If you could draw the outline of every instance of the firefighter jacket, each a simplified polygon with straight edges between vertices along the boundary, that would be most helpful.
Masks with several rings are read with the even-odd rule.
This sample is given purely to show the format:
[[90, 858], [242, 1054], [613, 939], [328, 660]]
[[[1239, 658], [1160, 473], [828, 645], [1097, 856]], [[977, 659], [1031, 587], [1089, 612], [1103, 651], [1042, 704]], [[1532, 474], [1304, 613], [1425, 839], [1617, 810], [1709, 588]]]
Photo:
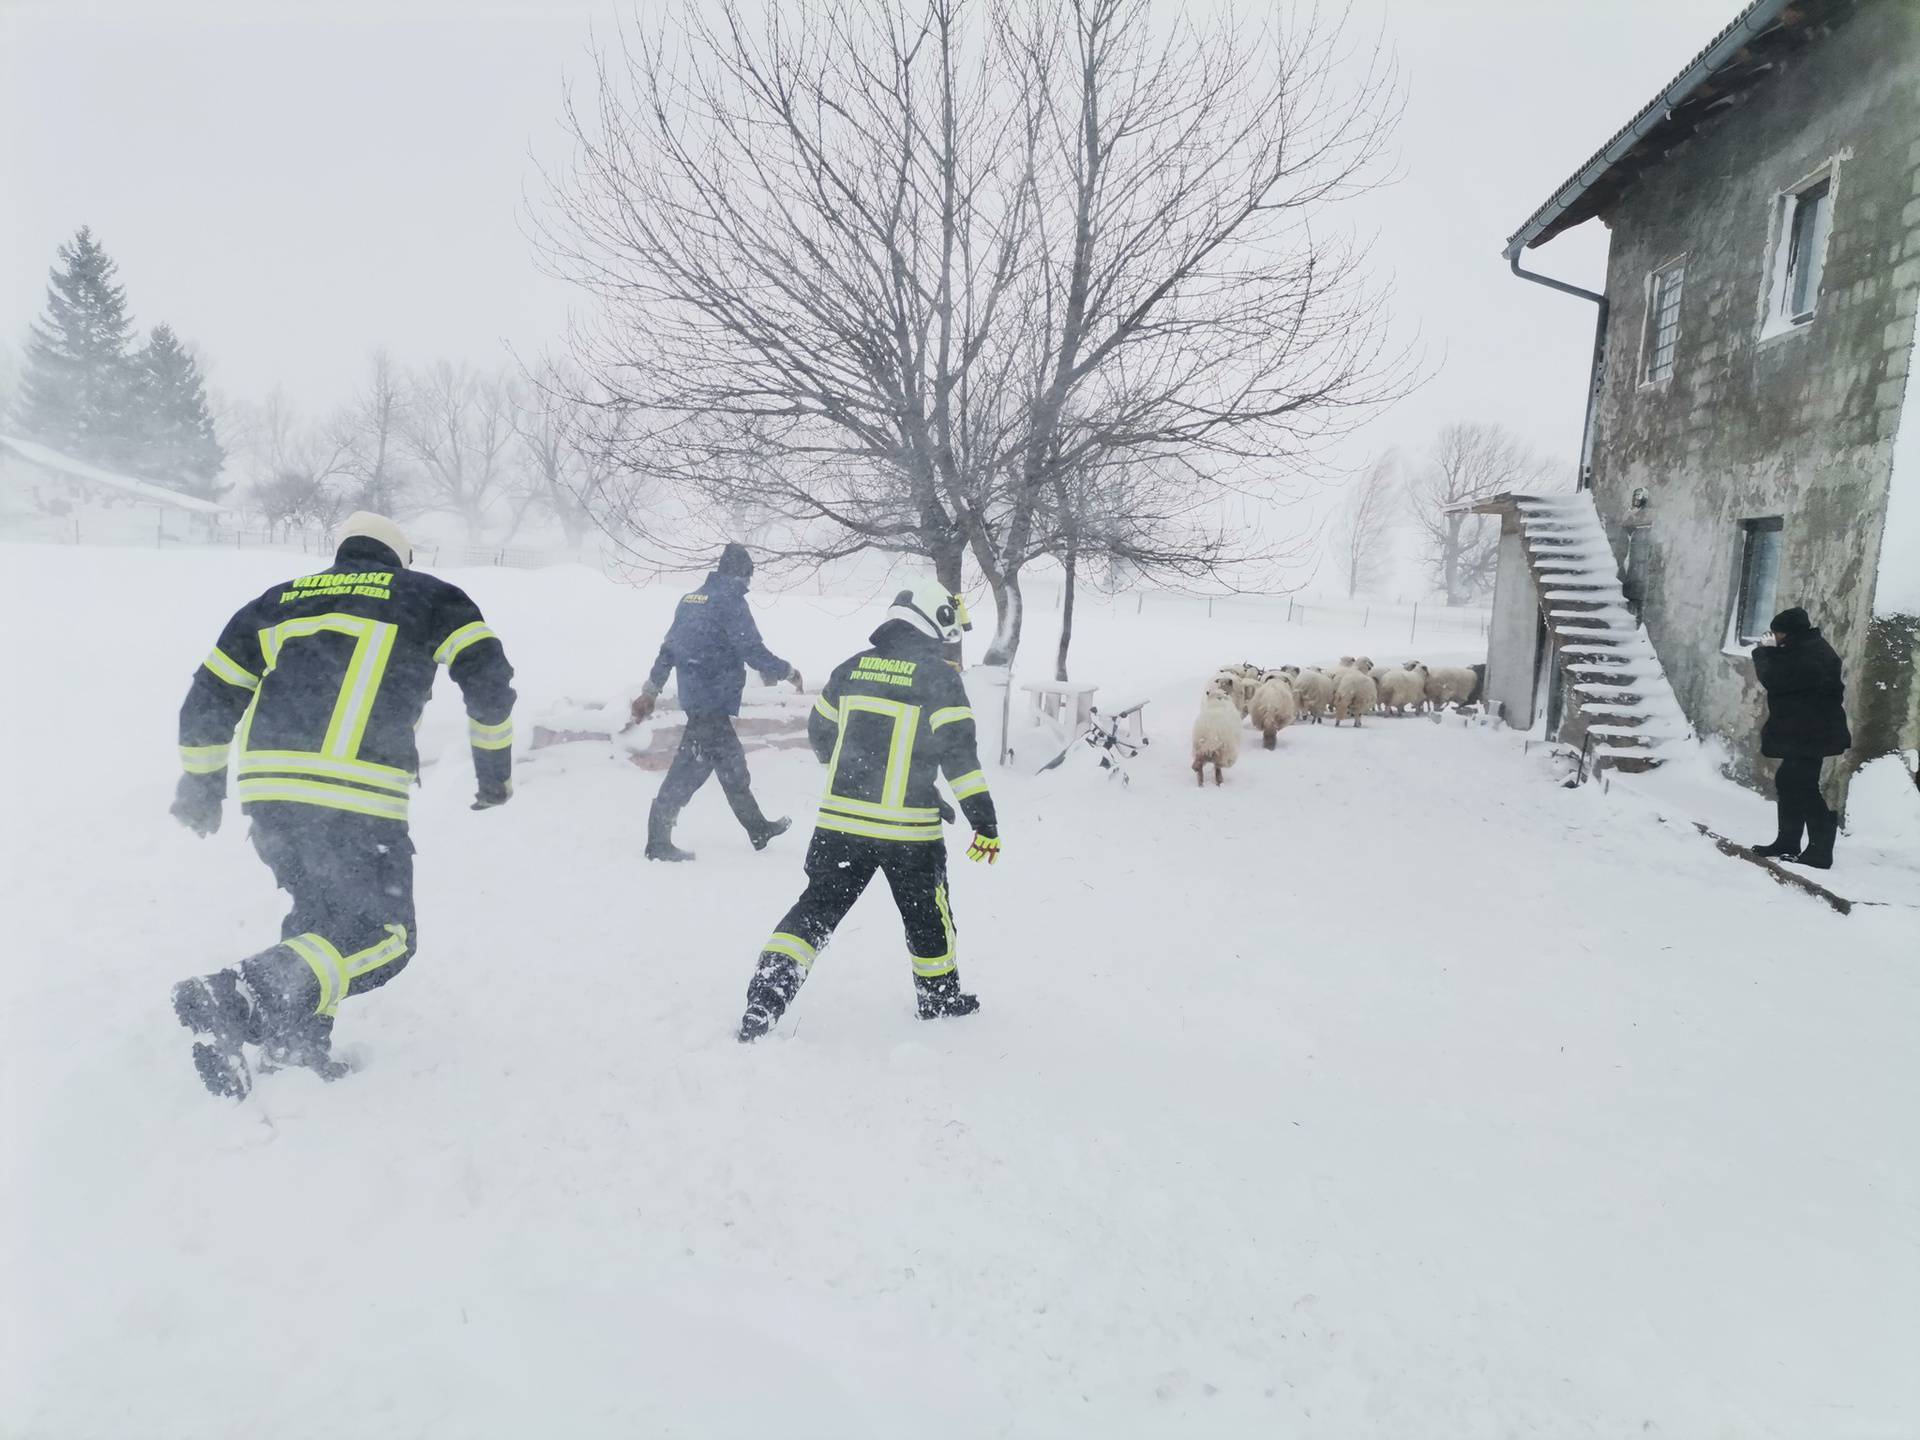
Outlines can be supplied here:
[[300, 804], [404, 822], [419, 766], [414, 733], [441, 664], [463, 691], [480, 794], [505, 796], [511, 769], [513, 674], [500, 642], [470, 598], [453, 584], [399, 565], [395, 554], [377, 541], [357, 537], [342, 544], [330, 569], [273, 587], [232, 616], [192, 682], [180, 715], [179, 739], [184, 768], [223, 798], [231, 744], [241, 807]]
[[905, 622], [891, 619], [872, 635], [872, 647], [836, 667], [809, 717], [809, 736], [816, 755], [829, 767], [817, 828], [885, 841], [937, 842], [942, 839], [941, 802], [936, 783], [942, 773], [976, 833], [998, 835], [995, 810], [978, 757], [975, 719], [961, 680], [937, 642]]
[[673, 670], [678, 669], [680, 705], [687, 714], [738, 714], [745, 681], [745, 667], [750, 666], [772, 683], [789, 677], [793, 667], [766, 649], [746, 601], [746, 581], [714, 571], [700, 589], [683, 596], [649, 675], [649, 683], [657, 693]]

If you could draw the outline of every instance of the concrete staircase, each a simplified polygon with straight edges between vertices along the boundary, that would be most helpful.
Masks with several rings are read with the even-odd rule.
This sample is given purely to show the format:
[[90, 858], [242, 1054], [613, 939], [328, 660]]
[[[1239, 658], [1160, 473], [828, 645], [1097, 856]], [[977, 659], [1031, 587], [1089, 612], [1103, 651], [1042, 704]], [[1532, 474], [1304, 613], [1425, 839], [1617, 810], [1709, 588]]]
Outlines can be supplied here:
[[1662, 747], [1693, 735], [1644, 628], [1629, 609], [1611, 547], [1589, 492], [1567, 495], [1515, 497], [1529, 563], [1568, 686], [1568, 701], [1560, 738], [1579, 742], [1584, 735], [1595, 763], [1626, 771], [1648, 770], [1660, 762]]

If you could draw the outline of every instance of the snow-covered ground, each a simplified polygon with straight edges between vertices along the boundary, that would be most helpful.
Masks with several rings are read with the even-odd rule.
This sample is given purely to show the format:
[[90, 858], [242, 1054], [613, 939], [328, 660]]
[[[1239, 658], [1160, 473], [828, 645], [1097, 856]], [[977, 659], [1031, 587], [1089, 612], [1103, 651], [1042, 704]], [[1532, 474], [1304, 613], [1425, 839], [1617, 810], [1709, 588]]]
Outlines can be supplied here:
[[[1920, 988], [1913, 912], [1864, 908], [1847, 919], [1729, 859], [1623, 787], [1562, 790], [1511, 734], [1417, 719], [1286, 731], [1275, 754], [1250, 746], [1223, 789], [1193, 787], [1184, 741], [1199, 684], [1219, 661], [1405, 657], [1371, 633], [1086, 612], [1075, 675], [1155, 702], [1130, 791], [1084, 767], [994, 776], [1008, 847], [995, 871], [955, 865], [963, 976], [986, 1004], [974, 1020], [922, 1026], [885, 891], [862, 902], [774, 1040], [744, 1050], [731, 1039], [756, 947], [799, 888], [803, 832], [754, 855], [710, 788], [681, 826], [700, 863], [668, 873], [639, 860], [653, 776], [593, 744], [523, 754], [514, 803], [475, 815], [456, 700], [440, 695], [422, 733], [433, 762], [415, 812], [423, 950], [398, 982], [343, 1009], [339, 1037], [367, 1066], [338, 1085], [281, 1073], [236, 1108], [200, 1090], [166, 988], [268, 943], [282, 908], [236, 814], [206, 843], [169, 820], [176, 704], [226, 614], [298, 563], [279, 556], [0, 546], [6, 694], [0, 846], [6, 997], [0, 1008], [0, 1436], [6, 1440], [363, 1437], [1607, 1436], [1898, 1437], [1920, 1432], [1920, 1150], [1913, 1146]], [[622, 692], [643, 674], [674, 596], [565, 570], [461, 572], [520, 668], [523, 722], [556, 703]], [[814, 680], [862, 642], [874, 613], [851, 598], [759, 596], [766, 638]], [[807, 817], [819, 774], [804, 752], [755, 758], [768, 809]], [[1051, 657], [1044, 613], [1027, 652], [1036, 673]]]

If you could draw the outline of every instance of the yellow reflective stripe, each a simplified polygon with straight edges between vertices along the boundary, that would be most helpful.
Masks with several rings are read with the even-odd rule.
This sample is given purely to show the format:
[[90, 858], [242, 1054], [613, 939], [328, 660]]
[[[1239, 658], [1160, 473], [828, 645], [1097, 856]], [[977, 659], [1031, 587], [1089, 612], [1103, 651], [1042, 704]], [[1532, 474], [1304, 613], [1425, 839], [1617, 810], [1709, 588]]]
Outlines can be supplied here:
[[942, 828], [937, 821], [930, 825], [894, 825], [837, 814], [823, 809], [817, 817], [816, 824], [819, 829], [876, 839], [919, 842], [942, 840]]
[[408, 933], [405, 925], [389, 924], [383, 927], [388, 933], [388, 938], [345, 958], [344, 965], [347, 982], [400, 959], [408, 950]]
[[229, 748], [228, 744], [201, 746], [179, 746], [183, 769], [189, 774], [207, 774], [216, 773], [226, 768]]
[[312, 776], [324, 779], [349, 780], [405, 795], [410, 790], [414, 777], [404, 769], [357, 760], [341, 759], [304, 752], [278, 751], [256, 751], [243, 749], [239, 757], [238, 772], [240, 776], [281, 773]]
[[243, 804], [267, 801], [302, 803], [372, 816], [403, 821], [407, 818], [408, 805], [406, 796], [373, 793], [314, 780], [260, 778], [241, 780], [238, 785], [238, 799]]
[[260, 683], [259, 678], [253, 675], [235, 662], [216, 645], [203, 662], [204, 667], [224, 682], [244, 689], [255, 690]]
[[882, 804], [899, 807], [904, 804], [914, 746], [916, 740], [920, 710], [918, 706], [903, 705], [894, 729], [882, 799]]
[[435, 652], [433, 659], [436, 664], [450, 665], [467, 647], [486, 639], [497, 639], [496, 634], [483, 622], [475, 621], [459, 627], [446, 638]]
[[937, 730], [948, 724], [963, 721], [975, 721], [974, 712], [967, 706], [939, 708], [933, 712], [929, 721], [930, 729]]
[[322, 936], [311, 932], [287, 939], [282, 943], [307, 963], [319, 982], [320, 996], [315, 1013], [333, 1015], [346, 990], [349, 979], [345, 963], [336, 947]]
[[395, 643], [397, 626], [373, 621], [370, 632], [361, 636], [354, 651], [336, 710], [341, 728], [326, 748], [329, 755], [350, 758], [357, 755]]
[[946, 886], [942, 884], [936, 888], [934, 899], [942, 922], [946, 945], [945, 953], [934, 957], [913, 956], [913, 967], [916, 975], [930, 978], [949, 973], [956, 968], [957, 937]]
[[804, 969], [809, 969], [817, 955], [817, 949], [800, 937], [784, 932], [776, 932], [763, 944], [762, 953], [772, 952], [786, 955], [793, 959]]
[[888, 806], [841, 796], [830, 792], [821, 801], [821, 809], [838, 811], [858, 817], [902, 823], [934, 823], [940, 819], [937, 807]]
[[987, 791], [988, 783], [982, 771], [977, 769], [960, 776], [950, 778], [948, 783], [956, 799], [964, 799]]
[[513, 727], [511, 718], [505, 721], [490, 725], [470, 719], [469, 729], [472, 748], [495, 750], [511, 748], [513, 740]]
[[814, 707], [815, 711], [828, 720], [837, 723], [841, 719], [839, 710], [829, 702], [823, 694], [817, 698]]

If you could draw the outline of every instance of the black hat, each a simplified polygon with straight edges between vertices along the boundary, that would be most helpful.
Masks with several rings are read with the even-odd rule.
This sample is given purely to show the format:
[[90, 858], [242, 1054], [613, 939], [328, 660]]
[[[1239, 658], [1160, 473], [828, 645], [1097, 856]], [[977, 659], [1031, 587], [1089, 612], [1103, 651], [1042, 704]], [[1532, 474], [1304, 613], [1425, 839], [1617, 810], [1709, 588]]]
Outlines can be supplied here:
[[723, 577], [750, 579], [754, 571], [754, 561], [746, 547], [737, 543], [728, 543], [722, 551], [716, 571]]
[[1769, 627], [1774, 632], [1785, 634], [1797, 634], [1809, 632], [1813, 628], [1810, 618], [1804, 608], [1792, 607], [1773, 617]]

